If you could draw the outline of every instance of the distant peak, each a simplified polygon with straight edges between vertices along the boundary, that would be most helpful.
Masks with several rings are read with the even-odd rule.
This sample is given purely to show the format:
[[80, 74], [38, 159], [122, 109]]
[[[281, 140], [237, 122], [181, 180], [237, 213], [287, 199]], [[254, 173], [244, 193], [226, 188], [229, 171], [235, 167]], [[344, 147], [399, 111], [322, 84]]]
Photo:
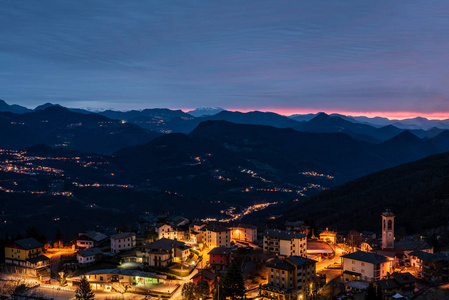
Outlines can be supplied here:
[[38, 110], [42, 110], [46, 109], [50, 107], [62, 107], [61, 105], [57, 104], [55, 104], [47, 102], [47, 103], [37, 106], [34, 110], [36, 111]]
[[209, 115], [214, 115], [223, 111], [226, 111], [222, 108], [218, 107], [200, 107], [198, 108], [194, 109], [196, 110], [188, 111], [187, 113], [196, 117], [198, 117], [206, 115], [211, 116]]

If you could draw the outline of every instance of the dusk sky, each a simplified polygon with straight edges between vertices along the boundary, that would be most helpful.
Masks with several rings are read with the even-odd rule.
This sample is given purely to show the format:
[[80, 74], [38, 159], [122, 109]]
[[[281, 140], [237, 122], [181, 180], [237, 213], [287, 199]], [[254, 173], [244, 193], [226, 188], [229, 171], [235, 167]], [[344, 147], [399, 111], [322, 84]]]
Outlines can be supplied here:
[[228, 109], [277, 111], [285, 114], [307, 112], [368, 112], [379, 115], [416, 115], [449, 117], [449, 1], [210, 1], [3, 1], [0, 12], [0, 98], [11, 104], [19, 104], [32, 108], [47, 101], [71, 107], [113, 109], [135, 109], [161, 107], [186, 109], [204, 106], [218, 106]]

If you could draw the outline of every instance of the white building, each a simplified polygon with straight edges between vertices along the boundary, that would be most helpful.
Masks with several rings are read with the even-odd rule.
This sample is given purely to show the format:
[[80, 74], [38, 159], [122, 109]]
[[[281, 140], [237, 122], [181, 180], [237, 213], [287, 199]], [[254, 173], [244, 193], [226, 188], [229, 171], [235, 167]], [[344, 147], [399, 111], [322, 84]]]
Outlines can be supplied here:
[[252, 225], [244, 224], [239, 224], [236, 226], [231, 227], [231, 240], [237, 241], [241, 241], [251, 243], [256, 241], [257, 239], [257, 227]]
[[304, 234], [288, 231], [284, 231], [276, 229], [267, 229], [263, 234], [263, 252], [269, 254], [285, 256], [287, 257], [292, 256], [300, 256], [305, 257], [307, 254], [307, 236]]
[[117, 253], [121, 251], [128, 250], [136, 247], [136, 234], [131, 232], [124, 232], [126, 233], [121, 233], [113, 235], [110, 237], [111, 241], [111, 252], [113, 253]]
[[77, 254], [77, 259], [79, 264], [89, 264], [94, 262], [100, 260], [101, 256], [102, 256], [102, 252], [100, 249], [96, 248], [87, 248], [89, 249], [77, 251], [79, 252]]
[[187, 232], [186, 230], [182, 229], [179, 227], [174, 227], [168, 224], [161, 224], [163, 225], [159, 225], [156, 229], [156, 231], [158, 234], [159, 239], [165, 238], [173, 240], [186, 240]]
[[209, 224], [201, 229], [201, 240], [207, 247], [211, 248], [220, 247], [224, 247], [228, 248], [231, 247], [231, 231], [229, 228], [219, 225], [213, 224]]
[[388, 273], [392, 273], [392, 262], [385, 256], [374, 253], [369, 252], [357, 251], [358, 252], [351, 253], [341, 256], [342, 262], [343, 277], [346, 282], [357, 281], [359, 280], [371, 282], [375, 281], [380, 280], [386, 277]]

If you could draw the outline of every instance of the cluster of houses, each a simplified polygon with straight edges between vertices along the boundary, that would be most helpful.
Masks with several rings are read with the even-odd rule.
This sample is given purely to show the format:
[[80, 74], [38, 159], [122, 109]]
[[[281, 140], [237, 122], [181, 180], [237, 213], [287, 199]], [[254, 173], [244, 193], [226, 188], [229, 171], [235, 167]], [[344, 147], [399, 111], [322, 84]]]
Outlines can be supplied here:
[[[119, 257], [122, 263], [130, 262], [143, 267], [147, 266], [156, 268], [154, 272], [144, 272], [143, 268], [137, 269], [113, 268], [90, 271], [82, 275], [90, 282], [93, 289], [99, 290], [124, 292], [130, 287], [139, 287], [144, 290], [167, 283], [167, 276], [158, 274], [157, 268], [166, 268], [176, 264], [191, 268], [198, 263], [198, 271], [192, 278], [194, 285], [204, 279], [213, 290], [219, 278], [231, 264], [234, 253], [239, 246], [252, 250], [250, 255], [258, 255], [263, 257], [267, 272], [266, 282], [259, 286], [260, 298], [286, 300], [312, 297], [325, 284], [317, 273], [317, 264], [328, 259], [332, 259], [341, 252], [341, 279], [347, 292], [359, 292], [368, 289], [371, 283], [379, 288], [385, 297], [411, 296], [415, 291], [415, 284], [418, 278], [434, 282], [444, 282], [449, 280], [449, 253], [434, 253], [432, 245], [425, 240], [409, 238], [396, 242], [394, 231], [395, 214], [388, 210], [381, 214], [382, 229], [381, 240], [372, 232], [357, 233], [352, 231], [345, 238], [326, 228], [316, 239], [313, 230], [301, 222], [287, 222], [284, 230], [276, 229], [266, 229], [258, 234], [258, 227], [247, 224], [231, 224], [212, 222], [191, 221], [183, 217], [171, 216], [155, 226], [152, 240], [146, 240], [133, 232], [121, 232], [109, 236], [98, 232], [89, 232], [81, 233], [67, 245], [76, 257], [77, 267], [93, 264], [107, 257]], [[44, 246], [33, 238], [27, 238], [13, 242], [5, 247], [5, 271], [34, 277], [42, 281], [49, 281], [51, 273], [51, 260], [45, 251]], [[82, 276], [67, 278], [68, 285], [76, 285]], [[191, 259], [196, 255], [196, 260]]]

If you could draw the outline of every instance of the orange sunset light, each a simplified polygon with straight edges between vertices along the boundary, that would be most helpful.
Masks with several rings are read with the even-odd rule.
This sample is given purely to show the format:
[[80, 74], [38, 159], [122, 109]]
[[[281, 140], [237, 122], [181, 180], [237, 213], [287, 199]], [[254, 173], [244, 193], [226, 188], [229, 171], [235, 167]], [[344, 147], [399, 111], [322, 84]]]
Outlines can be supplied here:
[[330, 114], [334, 113], [351, 116], [381, 117], [392, 119], [406, 119], [418, 117], [421, 117], [434, 120], [449, 119], [449, 112], [433, 112], [429, 113], [417, 112], [395, 111], [372, 111], [368, 112], [358, 111], [350, 111], [328, 110], [292, 108], [265, 108], [261, 109], [227, 109], [233, 111], [247, 112], [256, 110], [264, 112], [272, 112], [287, 116], [295, 114], [303, 114], [323, 112]]

